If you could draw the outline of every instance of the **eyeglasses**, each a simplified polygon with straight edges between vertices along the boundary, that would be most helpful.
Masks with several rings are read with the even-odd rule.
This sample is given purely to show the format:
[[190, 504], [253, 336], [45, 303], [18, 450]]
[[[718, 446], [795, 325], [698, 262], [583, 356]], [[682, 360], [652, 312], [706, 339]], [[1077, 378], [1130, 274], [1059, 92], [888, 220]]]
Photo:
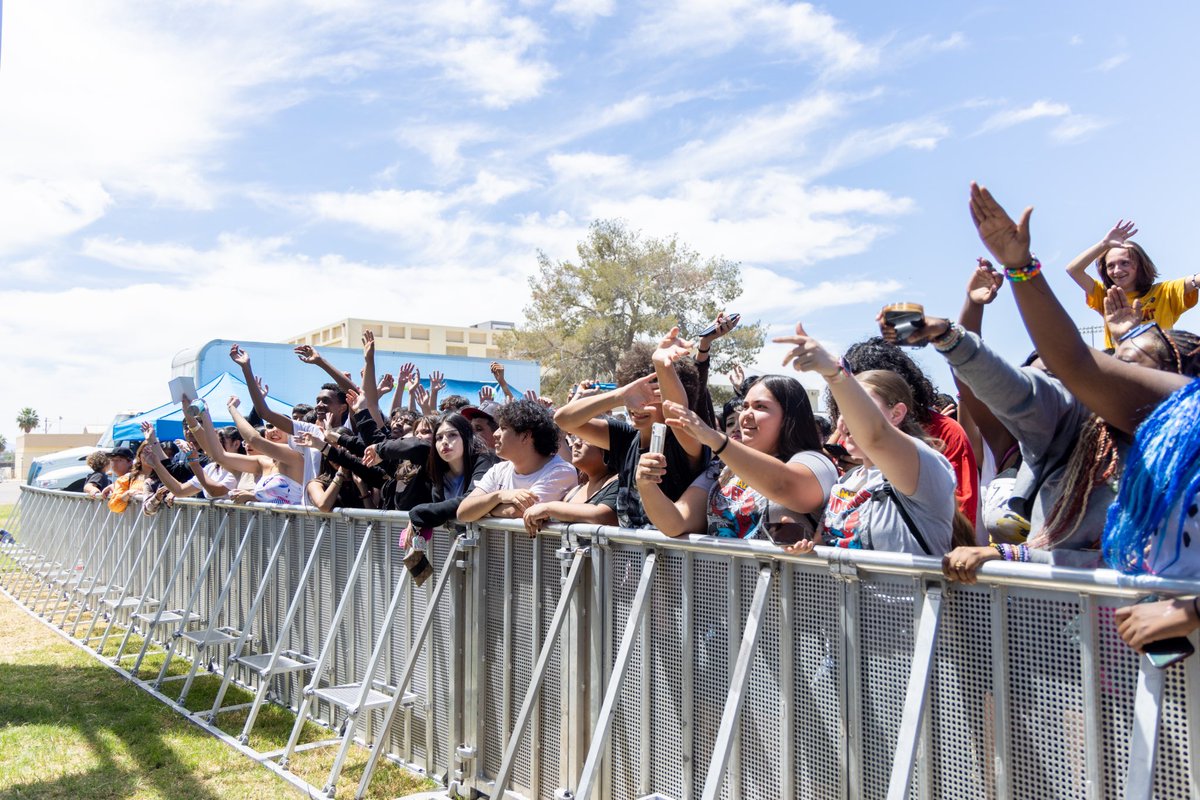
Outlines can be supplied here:
[[1136, 338], [1147, 332], [1154, 331], [1173, 360], [1173, 371], [1177, 374], [1182, 373], [1181, 357], [1174, 343], [1155, 321], [1148, 321], [1136, 326], [1118, 339], [1119, 344]]

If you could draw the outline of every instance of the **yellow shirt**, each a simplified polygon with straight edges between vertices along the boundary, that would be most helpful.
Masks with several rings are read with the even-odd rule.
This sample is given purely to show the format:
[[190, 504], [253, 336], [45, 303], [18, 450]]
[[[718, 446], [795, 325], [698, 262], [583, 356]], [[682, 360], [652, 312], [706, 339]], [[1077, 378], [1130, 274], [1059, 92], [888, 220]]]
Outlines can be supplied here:
[[[1143, 322], [1154, 321], [1164, 330], [1172, 328], [1183, 312], [1195, 306], [1200, 298], [1200, 293], [1187, 288], [1188, 278], [1180, 278], [1164, 282], [1153, 284], [1143, 296], [1129, 294], [1130, 303], [1135, 299], [1141, 300]], [[1087, 296], [1087, 305], [1103, 315], [1106, 290], [1100, 281], [1094, 281], [1091, 292]], [[1115, 346], [1106, 324], [1105, 329], [1105, 349], [1111, 349]]]

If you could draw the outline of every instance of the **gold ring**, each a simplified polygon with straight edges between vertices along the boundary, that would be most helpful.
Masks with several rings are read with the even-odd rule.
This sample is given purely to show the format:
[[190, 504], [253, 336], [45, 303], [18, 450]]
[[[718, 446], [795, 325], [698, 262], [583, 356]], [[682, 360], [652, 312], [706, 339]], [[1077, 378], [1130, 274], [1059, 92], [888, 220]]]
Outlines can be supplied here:
[[955, 568], [961, 569], [965, 567], [965, 562], [960, 561], [955, 564]]

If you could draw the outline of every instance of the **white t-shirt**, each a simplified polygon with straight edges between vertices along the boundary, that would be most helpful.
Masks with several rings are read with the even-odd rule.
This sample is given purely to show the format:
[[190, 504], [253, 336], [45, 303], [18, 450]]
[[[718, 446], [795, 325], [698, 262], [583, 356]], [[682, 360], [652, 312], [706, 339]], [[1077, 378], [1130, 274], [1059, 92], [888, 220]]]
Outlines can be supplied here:
[[[291, 448], [301, 453], [304, 459], [304, 474], [301, 486], [305, 486], [320, 473], [321, 461], [321, 452], [317, 449], [299, 446], [295, 444], [293, 438], [289, 438], [288, 443]], [[294, 434], [307, 433], [324, 442], [324, 429], [317, 424], [294, 420], [293, 425]]]
[[[223, 485], [230, 493], [238, 487], [238, 475], [223, 468], [218, 462], [213, 461], [204, 466], [202, 470], [209, 483]], [[186, 487], [195, 487], [200, 490], [200, 494], [207, 498], [210, 497], [201, 484], [198, 478], [194, 476], [182, 485]]]
[[487, 493], [504, 490], [527, 489], [533, 492], [538, 498], [539, 503], [561, 500], [569, 490], [575, 487], [579, 480], [577, 470], [556, 454], [540, 469], [533, 473], [527, 474], [516, 473], [513, 464], [508, 461], [501, 461], [492, 466], [484, 476], [475, 484], [475, 488]]

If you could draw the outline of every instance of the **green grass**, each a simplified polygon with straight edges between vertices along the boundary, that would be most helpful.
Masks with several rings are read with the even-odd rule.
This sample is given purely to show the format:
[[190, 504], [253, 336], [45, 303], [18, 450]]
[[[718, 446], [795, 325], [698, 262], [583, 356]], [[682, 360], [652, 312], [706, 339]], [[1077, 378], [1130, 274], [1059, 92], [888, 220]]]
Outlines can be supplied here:
[[[195, 726], [88, 655], [65, 642], [20, 610], [8, 598], [0, 596], [0, 767], [0, 800], [59, 798], [105, 798], [213, 800], [220, 798], [296, 798], [297, 792], [272, 773]], [[261, 752], [284, 747], [295, 716], [278, 706], [264, 705], [249, 743]], [[384, 761], [373, 779], [371, 797], [390, 798], [435, 788], [434, 783]], [[293, 758], [292, 771], [318, 787], [323, 785], [336, 750], [321, 747]], [[186, 705], [191, 710], [210, 708], [221, 679], [201, 672], [191, 689]], [[352, 749], [338, 784], [338, 796], [352, 796], [368, 752], [357, 746]], [[245, 710], [220, 715], [217, 726], [236, 736], [245, 720]], [[157, 674], [164, 657], [153, 646], [139, 671], [143, 679]], [[330, 733], [309, 722], [303, 732], [301, 742], [330, 737]], [[232, 686], [226, 697], [225, 705], [249, 701], [250, 693]], [[191, 662], [174, 657], [167, 674], [185, 674]], [[104, 650], [113, 655], [124, 632], [115, 628]], [[178, 697], [183, 682], [167, 682], [162, 693]], [[142, 641], [134, 635], [124, 652], [136, 654]], [[102, 634], [105, 626], [98, 623], [94, 636]], [[131, 657], [121, 663], [127, 669], [133, 665]]]

